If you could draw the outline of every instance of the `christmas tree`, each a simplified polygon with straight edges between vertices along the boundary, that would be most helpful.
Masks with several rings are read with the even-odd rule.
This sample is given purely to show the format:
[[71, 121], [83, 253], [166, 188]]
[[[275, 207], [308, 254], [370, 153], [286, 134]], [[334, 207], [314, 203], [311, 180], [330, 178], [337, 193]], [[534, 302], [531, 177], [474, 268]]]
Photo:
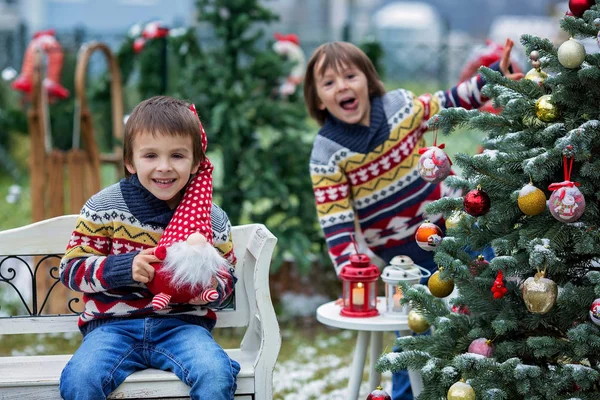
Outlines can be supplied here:
[[[548, 40], [526, 35], [521, 40], [529, 55], [533, 69], [520, 81], [511, 81], [488, 69], [480, 69], [487, 82], [484, 92], [502, 111], [499, 115], [457, 108], [444, 110], [430, 121], [431, 128], [449, 135], [455, 127], [465, 126], [485, 131], [484, 152], [476, 156], [457, 155], [455, 162], [463, 168], [462, 177], [450, 176], [445, 180], [451, 187], [463, 189], [464, 197], [444, 198], [427, 206], [427, 214], [444, 213], [448, 230], [434, 256], [441, 269], [429, 282], [430, 291], [422, 285], [404, 286], [404, 303], [413, 305], [408, 325], [417, 332], [433, 326], [432, 334], [397, 339], [398, 353], [384, 354], [378, 362], [378, 370], [412, 369], [421, 372], [425, 388], [417, 399], [599, 399], [600, 393], [600, 208], [600, 108], [597, 103], [600, 93], [600, 54], [587, 54], [578, 39], [597, 36], [600, 28], [600, 6], [593, 0], [570, 0], [570, 11], [561, 21], [561, 28], [574, 37], [557, 48]], [[469, 256], [468, 249], [480, 250], [490, 244], [496, 256], [490, 260]], [[447, 295], [454, 284], [459, 294], [448, 302], [433, 295]]]

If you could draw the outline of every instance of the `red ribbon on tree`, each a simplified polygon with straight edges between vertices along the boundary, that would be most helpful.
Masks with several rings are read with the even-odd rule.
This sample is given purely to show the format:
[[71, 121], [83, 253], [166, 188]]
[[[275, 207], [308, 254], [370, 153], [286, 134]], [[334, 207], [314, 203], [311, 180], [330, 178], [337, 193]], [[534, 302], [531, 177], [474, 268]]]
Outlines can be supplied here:
[[[562, 188], [573, 187], [580, 187], [580, 182], [574, 182], [570, 181], [573, 165], [574, 158], [572, 156], [568, 157], [565, 155], [563, 155], [563, 163], [564, 177], [564, 181], [559, 183], [553, 183], [548, 186], [548, 189], [552, 191], [558, 190]], [[564, 198], [566, 191], [564, 190], [559, 194], [561, 200]], [[566, 149], [572, 150], [572, 146], [568, 145]]]

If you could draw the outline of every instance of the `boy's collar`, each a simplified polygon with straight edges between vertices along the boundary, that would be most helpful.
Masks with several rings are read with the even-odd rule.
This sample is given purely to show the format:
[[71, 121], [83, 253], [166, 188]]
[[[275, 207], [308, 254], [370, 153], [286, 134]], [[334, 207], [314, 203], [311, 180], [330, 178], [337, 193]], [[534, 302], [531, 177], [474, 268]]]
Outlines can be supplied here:
[[125, 201], [129, 210], [137, 220], [143, 223], [156, 225], [164, 227], [168, 224], [172, 217], [175, 210], [170, 208], [165, 201], [161, 200], [156, 197], [142, 185], [136, 173], [127, 178], [121, 179], [120, 186]]

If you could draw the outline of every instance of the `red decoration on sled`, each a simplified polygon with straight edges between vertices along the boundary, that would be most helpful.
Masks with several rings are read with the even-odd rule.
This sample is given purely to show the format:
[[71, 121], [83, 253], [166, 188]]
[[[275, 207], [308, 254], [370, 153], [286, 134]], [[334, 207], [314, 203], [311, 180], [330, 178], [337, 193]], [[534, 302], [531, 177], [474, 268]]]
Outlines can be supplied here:
[[15, 80], [12, 84], [13, 89], [18, 90], [27, 94], [31, 93], [33, 85], [33, 71], [35, 63], [35, 57], [37, 49], [43, 51], [48, 57], [46, 76], [43, 82], [43, 86], [50, 98], [64, 99], [69, 96], [69, 91], [60, 84], [60, 80], [64, 59], [64, 55], [62, 47], [55, 36], [55, 32], [52, 28], [48, 30], [40, 31], [35, 33], [25, 52], [20, 75]]

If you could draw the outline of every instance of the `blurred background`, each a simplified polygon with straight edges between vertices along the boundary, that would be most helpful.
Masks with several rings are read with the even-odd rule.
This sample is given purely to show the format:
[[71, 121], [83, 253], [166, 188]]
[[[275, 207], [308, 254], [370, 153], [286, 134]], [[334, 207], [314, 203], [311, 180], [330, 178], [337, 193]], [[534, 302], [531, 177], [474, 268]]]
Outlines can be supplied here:
[[[303, 67], [315, 48], [328, 40], [350, 41], [361, 47], [375, 64], [387, 90], [403, 87], [418, 94], [449, 88], [477, 71], [479, 65], [497, 56], [507, 37], [516, 41], [512, 65], [526, 73], [531, 67], [518, 38], [525, 33], [547, 38], [558, 45], [568, 38], [560, 30], [559, 21], [568, 9], [566, 0], [435, 0], [409, 1], [363, 0], [0, 0], [0, 231], [57, 215], [79, 212], [81, 197], [89, 198], [89, 193], [73, 193], [81, 186], [89, 187], [89, 175], [98, 175], [97, 189], [117, 182], [123, 174], [119, 161], [123, 121], [138, 101], [161, 93], [194, 101], [209, 136], [209, 155], [215, 166], [215, 202], [225, 208], [234, 224], [263, 222], [279, 239], [271, 275], [271, 292], [285, 340], [276, 373], [277, 399], [312, 399], [326, 393], [330, 399], [343, 399], [355, 334], [321, 327], [314, 318], [316, 307], [339, 296], [342, 289], [328, 257], [317, 221], [307, 162], [318, 127], [307, 117], [302, 98]], [[1, 354], [30, 354], [41, 351], [62, 352], [79, 344], [79, 336], [66, 338], [30, 338], [20, 343], [2, 337]], [[15, 289], [2, 283], [0, 272], [0, 317], [22, 311], [20, 294], [26, 303], [32, 297], [27, 274], [17, 274]], [[479, 152], [481, 132], [456, 131], [446, 149], [449, 155]], [[32, 63], [38, 66], [55, 91], [37, 101], [32, 93]], [[81, 149], [86, 153], [80, 165], [86, 175], [64, 161]], [[82, 56], [93, 42], [105, 44], [113, 59], [101, 51]], [[588, 53], [599, 51], [595, 40], [584, 41]], [[230, 332], [220, 336], [221, 343], [240, 339]], [[88, 72], [80, 78], [82, 91], [77, 92], [76, 69]], [[33, 61], [36, 45], [44, 51], [37, 64]], [[86, 164], [86, 159], [99, 159], [99, 165]], [[385, 339], [390, 348], [394, 337], [391, 333]], [[115, 69], [121, 78], [115, 90]], [[87, 182], [74, 181], [75, 174]]]

